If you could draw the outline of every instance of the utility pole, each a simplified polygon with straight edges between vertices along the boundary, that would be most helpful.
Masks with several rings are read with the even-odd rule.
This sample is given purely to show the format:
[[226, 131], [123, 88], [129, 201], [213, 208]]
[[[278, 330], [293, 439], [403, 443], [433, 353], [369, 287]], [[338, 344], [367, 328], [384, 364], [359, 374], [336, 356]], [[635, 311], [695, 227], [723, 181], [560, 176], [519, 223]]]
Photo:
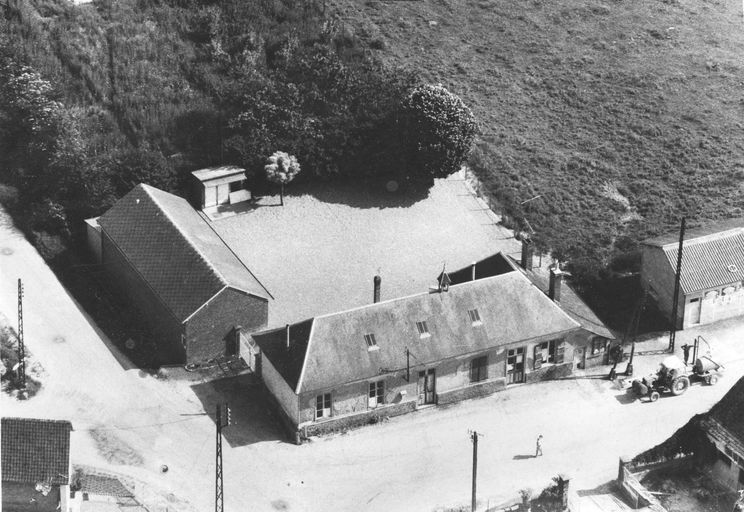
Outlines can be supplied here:
[[406, 361], [407, 359], [406, 368], [406, 381], [410, 383], [410, 352], [408, 348], [406, 346]]
[[222, 453], [222, 428], [229, 425], [231, 421], [231, 411], [227, 403], [224, 403], [226, 417], [223, 417], [222, 405], [217, 403], [215, 420], [216, 426], [216, 475], [215, 498], [215, 512], [223, 512], [224, 508], [223, 489], [223, 476]]
[[23, 327], [23, 313], [22, 309], [23, 289], [22, 281], [19, 277], [18, 282], [18, 360], [18, 377], [20, 381], [21, 389], [25, 389], [26, 385], [25, 356], [24, 336]]
[[684, 238], [685, 230], [685, 218], [682, 216], [681, 223], [678, 250], [677, 266], [676, 271], [674, 293], [670, 328], [669, 351], [673, 353], [675, 348], [676, 333], [677, 327], [677, 318], [681, 276]]
[[477, 457], [478, 441], [478, 437], [483, 435], [473, 431], [469, 431], [470, 436], [473, 444], [473, 457], [472, 480], [472, 487], [471, 508], [471, 512], [475, 512], [476, 508], [476, 492], [477, 470]]

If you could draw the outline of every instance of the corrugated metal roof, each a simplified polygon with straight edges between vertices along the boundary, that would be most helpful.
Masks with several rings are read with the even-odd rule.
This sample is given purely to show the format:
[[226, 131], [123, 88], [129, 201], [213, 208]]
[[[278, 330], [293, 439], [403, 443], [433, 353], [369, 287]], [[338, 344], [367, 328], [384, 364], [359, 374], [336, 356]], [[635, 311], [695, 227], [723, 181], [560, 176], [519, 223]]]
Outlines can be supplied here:
[[[739, 281], [744, 281], [744, 228], [738, 228], [684, 241], [680, 285], [685, 294], [722, 286]], [[670, 243], [661, 247], [672, 268], [676, 272], [678, 252], [678, 244]]]
[[[279, 349], [285, 342], [285, 331], [280, 329], [253, 336], [272, 364], [294, 370], [282, 375], [297, 393], [328, 388], [339, 384], [378, 376], [381, 368], [405, 368], [405, 348], [410, 350], [413, 363], [418, 366], [521, 341], [548, 336], [560, 336], [580, 326], [541, 292], [522, 273], [512, 272], [505, 274], [451, 286], [447, 292], [422, 294], [392, 300], [334, 314], [314, 318], [311, 323], [305, 322], [290, 327], [290, 334], [296, 329], [305, 335], [291, 351]], [[379, 349], [369, 351], [363, 335], [373, 333]], [[421, 338], [415, 324], [419, 321], [426, 321], [430, 336]], [[482, 323], [474, 327], [467, 312], [472, 309], [477, 309]], [[299, 360], [305, 361], [303, 366], [296, 364]]]
[[185, 199], [141, 183], [122, 198], [98, 220], [103, 229], [175, 317], [182, 322], [224, 287], [229, 286], [262, 298], [270, 297], [269, 293], [198, 213], [191, 206]]
[[72, 428], [70, 421], [65, 421], [19, 418], [2, 418], [0, 436], [2, 440], [1, 461], [2, 459], [2, 482], [31, 483], [43, 482], [58, 485], [63, 485], [69, 483], [70, 432]]

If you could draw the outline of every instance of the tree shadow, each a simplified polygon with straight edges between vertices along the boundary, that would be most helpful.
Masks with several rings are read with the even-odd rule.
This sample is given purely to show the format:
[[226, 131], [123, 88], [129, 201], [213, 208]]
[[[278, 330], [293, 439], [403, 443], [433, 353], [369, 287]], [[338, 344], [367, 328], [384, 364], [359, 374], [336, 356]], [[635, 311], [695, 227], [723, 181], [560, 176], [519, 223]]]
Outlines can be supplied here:
[[249, 374], [235, 376], [192, 385], [191, 388], [209, 416], [215, 421], [216, 406], [227, 403], [231, 410], [231, 424], [224, 427], [222, 431], [225, 439], [231, 447], [238, 447], [266, 441], [286, 441], [285, 436], [270, 404], [266, 398], [262, 387], [256, 383], [255, 375]]
[[291, 184], [286, 188], [285, 199], [291, 201], [292, 196], [310, 195], [323, 202], [334, 204], [342, 204], [356, 208], [401, 208], [408, 207], [427, 198], [434, 184], [433, 180], [416, 181], [402, 179], [398, 177], [389, 177], [374, 179], [341, 179], [325, 182]]

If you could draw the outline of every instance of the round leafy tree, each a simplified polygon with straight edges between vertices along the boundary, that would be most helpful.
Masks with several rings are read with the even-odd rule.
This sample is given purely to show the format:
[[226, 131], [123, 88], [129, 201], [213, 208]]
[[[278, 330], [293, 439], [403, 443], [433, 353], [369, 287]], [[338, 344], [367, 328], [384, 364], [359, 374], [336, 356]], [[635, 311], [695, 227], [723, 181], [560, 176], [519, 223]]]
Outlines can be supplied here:
[[283, 204], [284, 186], [293, 180], [300, 171], [300, 165], [295, 157], [285, 152], [277, 151], [269, 157], [265, 169], [267, 179], [273, 183], [277, 183], [281, 185], [281, 191], [280, 196], [282, 206]]
[[416, 175], [428, 178], [444, 177], [459, 169], [471, 148], [477, 131], [475, 116], [459, 97], [440, 85], [426, 85], [415, 87], [402, 102], [402, 117], [404, 132], [404, 150], [409, 175]]

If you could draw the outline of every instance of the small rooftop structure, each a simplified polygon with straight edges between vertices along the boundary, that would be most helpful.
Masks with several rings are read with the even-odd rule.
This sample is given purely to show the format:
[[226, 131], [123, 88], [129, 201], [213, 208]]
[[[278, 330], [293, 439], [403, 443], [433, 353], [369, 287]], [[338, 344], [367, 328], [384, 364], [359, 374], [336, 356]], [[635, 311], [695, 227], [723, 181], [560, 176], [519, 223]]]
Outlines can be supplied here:
[[244, 169], [234, 166], [220, 166], [198, 170], [191, 173], [194, 178], [194, 198], [199, 208], [203, 209], [225, 204], [233, 204], [250, 199], [250, 192], [244, 189], [246, 176]]
[[69, 421], [19, 418], [2, 418], [1, 423], [2, 450], [0, 456], [2, 460], [2, 482], [33, 484], [41, 482], [53, 485], [68, 485], [70, 476], [70, 433], [73, 427]]

